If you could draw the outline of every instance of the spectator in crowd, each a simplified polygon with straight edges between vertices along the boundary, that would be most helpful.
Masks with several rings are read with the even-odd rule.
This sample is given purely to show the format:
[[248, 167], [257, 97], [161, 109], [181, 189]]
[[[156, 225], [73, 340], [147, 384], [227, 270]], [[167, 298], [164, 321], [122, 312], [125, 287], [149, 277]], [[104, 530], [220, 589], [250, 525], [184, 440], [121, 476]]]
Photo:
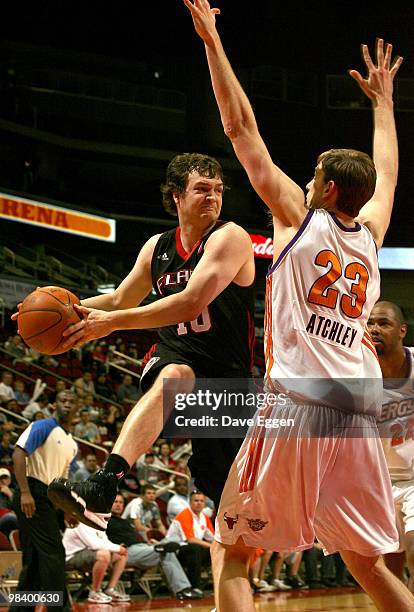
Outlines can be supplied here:
[[88, 393], [83, 398], [83, 409], [87, 409], [89, 411], [90, 421], [93, 422], [97, 422], [99, 419], [99, 410], [94, 404], [94, 397], [93, 395]]
[[84, 466], [77, 470], [74, 475], [74, 480], [77, 482], [81, 482], [87, 480], [91, 476], [97, 472], [99, 468], [96, 455], [92, 453], [88, 453], [85, 458]]
[[80, 422], [75, 426], [74, 433], [75, 436], [95, 444], [100, 444], [101, 440], [100, 432], [96, 424], [91, 421], [91, 415], [90, 411], [87, 407], [83, 407], [80, 412]]
[[[257, 557], [255, 560], [251, 559], [250, 571], [251, 581], [254, 592], [258, 592], [260, 593], [278, 590], [276, 585], [271, 585], [266, 581], [265, 576], [266, 569], [274, 551], [258, 549], [256, 550]], [[291, 589], [291, 587], [286, 586], [286, 589]]]
[[123, 418], [121, 410], [117, 405], [111, 404], [108, 406], [106, 403], [101, 410], [100, 419], [104, 426], [106, 426], [108, 433], [111, 437], [116, 438], [117, 432], [116, 428], [118, 423], [123, 423]]
[[166, 467], [170, 469], [174, 469], [175, 465], [175, 461], [171, 457], [171, 450], [170, 446], [168, 442], [163, 442], [160, 446], [158, 455], [156, 459], [156, 464], [158, 464], [162, 467]]
[[103, 340], [96, 342], [93, 349], [91, 353], [92, 367], [96, 369], [103, 366], [106, 361], [106, 342]]
[[13, 363], [22, 359], [25, 357], [26, 351], [25, 346], [20, 335], [16, 334], [6, 341], [4, 345], [5, 350], [12, 355], [13, 355], [14, 359]]
[[43, 392], [37, 399], [36, 401], [32, 401], [26, 406], [22, 412], [22, 416], [32, 421], [35, 414], [40, 411], [43, 413], [46, 418], [52, 418], [53, 408], [50, 404], [48, 396]]
[[25, 384], [23, 380], [17, 379], [14, 383], [14, 390], [15, 398], [17, 402], [20, 407], [25, 407], [29, 403], [30, 399], [29, 395], [25, 389]]
[[184, 510], [189, 507], [190, 502], [189, 493], [189, 484], [188, 479], [181, 477], [176, 476], [175, 481], [175, 494], [168, 500], [167, 507], [167, 515], [169, 520], [171, 521], [176, 518], [177, 515]]
[[82, 453], [82, 449], [78, 447], [78, 451], [75, 457], [71, 463], [69, 467], [69, 475], [70, 479], [73, 479], [76, 472], [80, 469], [85, 467], [84, 459]]
[[[70, 433], [70, 427], [77, 408], [73, 393], [66, 391], [59, 393], [56, 402], [56, 409], [53, 418], [31, 423], [21, 435], [17, 441], [13, 455], [14, 471], [18, 485], [13, 503], [17, 516], [23, 552], [23, 566], [16, 591], [63, 591], [64, 601], [66, 597], [65, 580], [65, 555], [57, 515], [47, 496], [47, 487], [54, 478], [67, 475], [69, 466], [77, 451], [77, 447]], [[11, 612], [20, 612], [21, 608], [12, 605]], [[70, 609], [65, 601], [62, 609]]]
[[55, 399], [59, 392], [67, 389], [66, 382], [63, 380], [57, 380], [55, 384], [54, 392], [53, 393]]
[[139, 395], [138, 387], [133, 384], [132, 375], [126, 374], [123, 378], [123, 382], [119, 387], [117, 391], [117, 397], [118, 401], [122, 403], [131, 406], [137, 402]]
[[13, 375], [7, 371], [3, 371], [1, 375], [0, 390], [0, 403], [5, 403], [11, 399], [15, 399], [15, 396], [13, 388]]
[[127, 547], [128, 555], [128, 565], [144, 570], [154, 567], [160, 564], [166, 579], [168, 586], [178, 599], [184, 600], [201, 598], [202, 593], [193, 589], [176, 555], [172, 551], [176, 550], [179, 545], [164, 540], [156, 546], [145, 543], [136, 531], [132, 520], [121, 518], [125, 508], [125, 499], [121, 494], [117, 494], [111, 510], [112, 515], [108, 522], [107, 533], [110, 540], [116, 543], [122, 543]]
[[191, 478], [191, 472], [188, 466], [188, 462], [191, 455], [187, 453], [185, 453], [182, 455], [176, 460], [175, 471], [179, 472], [186, 475], [190, 478]]
[[[293, 589], [308, 589], [309, 587], [302, 579], [299, 575], [299, 570], [302, 559], [302, 551], [298, 552], [286, 553], [279, 553], [274, 564], [272, 585], [277, 586], [280, 591], [287, 590], [281, 586], [283, 584], [289, 586]], [[286, 576], [282, 584], [280, 580], [280, 573], [285, 562], [287, 567]]]
[[162, 522], [159, 507], [155, 501], [156, 497], [156, 490], [152, 485], [146, 484], [142, 490], [142, 497], [135, 498], [125, 508], [122, 518], [130, 518], [134, 520], [134, 524], [136, 529], [145, 541], [152, 543], [155, 538], [149, 537], [149, 533], [155, 529], [159, 531], [164, 537], [166, 534], [166, 529]]
[[[67, 528], [63, 536], [63, 544], [66, 555], [66, 568], [84, 571], [92, 569], [92, 583], [88, 597], [88, 601], [99, 604], [106, 604], [112, 601], [121, 603], [130, 601], [130, 597], [123, 592], [117, 585], [126, 565], [128, 553], [124, 545], [111, 542], [106, 533], [80, 523], [76, 528]], [[101, 587], [106, 571], [111, 564], [111, 572], [107, 587], [103, 593]]]
[[14, 445], [12, 443], [12, 435], [10, 431], [5, 431], [3, 430], [0, 437], [0, 467], [7, 467], [12, 465], [13, 461], [12, 457], [14, 449]]
[[337, 586], [335, 579], [335, 564], [334, 555], [324, 555], [322, 545], [315, 540], [314, 546], [310, 549], [305, 550], [303, 554], [303, 558], [305, 566], [306, 576], [306, 581], [310, 588], [313, 589]]
[[139, 461], [137, 463], [137, 478], [141, 486], [148, 484], [155, 485], [160, 479], [160, 470], [155, 466], [155, 456], [153, 452], [146, 452], [143, 463]]
[[16, 399], [10, 399], [6, 402], [6, 406], [5, 406], [7, 410], [14, 413], [15, 414], [20, 414], [21, 412], [21, 408], [18, 403]]
[[203, 511], [205, 507], [205, 497], [203, 493], [196, 491], [190, 495], [190, 505], [176, 516], [169, 528], [167, 534], [167, 538], [174, 541], [183, 542], [187, 542], [187, 546], [180, 547], [178, 557], [184, 568], [193, 587], [199, 589], [201, 585], [201, 574], [203, 567], [210, 567], [210, 551], [211, 545], [214, 539], [214, 528], [209, 517], [207, 517]]
[[12, 483], [11, 473], [7, 468], [1, 467], [0, 470], [0, 531], [8, 536], [13, 529], [17, 529], [17, 517], [15, 513], [12, 509], [13, 488]]
[[91, 371], [85, 371], [82, 377], [77, 378], [75, 381], [72, 388], [78, 397], [83, 398], [88, 394], [95, 395], [95, 388]]
[[98, 373], [97, 378], [95, 382], [95, 392], [103, 397], [112, 399], [114, 394], [114, 390], [112, 384], [108, 381], [107, 374], [102, 371]]

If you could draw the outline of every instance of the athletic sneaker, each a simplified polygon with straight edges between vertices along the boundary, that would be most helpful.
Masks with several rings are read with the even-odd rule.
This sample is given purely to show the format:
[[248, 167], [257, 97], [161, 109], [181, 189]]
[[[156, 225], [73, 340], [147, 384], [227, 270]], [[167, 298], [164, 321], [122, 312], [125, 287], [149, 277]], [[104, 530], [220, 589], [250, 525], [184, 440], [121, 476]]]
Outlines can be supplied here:
[[292, 587], [293, 588], [305, 589], [309, 589], [309, 586], [297, 575], [293, 575], [295, 576], [288, 576], [286, 579], [286, 583]]
[[276, 579], [273, 579], [271, 583], [276, 589], [280, 591], [285, 591], [293, 589], [291, 588], [293, 587], [283, 582], [283, 580], [275, 578]]
[[106, 595], [111, 597], [111, 599], [115, 602], [129, 602], [131, 599], [129, 595], [124, 592], [126, 591], [120, 589], [119, 585], [115, 587], [105, 589], [105, 593]]
[[56, 507], [60, 508], [69, 514], [73, 514], [81, 522], [91, 527], [104, 531], [106, 530], [108, 521], [111, 515], [111, 509], [117, 493], [117, 479], [114, 473], [107, 473], [102, 470], [99, 470], [87, 480], [83, 482], [74, 482], [67, 479], [61, 478], [54, 479], [48, 487], [48, 497]]
[[259, 593], [276, 591], [275, 590], [277, 589], [273, 586], [268, 584], [269, 583], [265, 580], [254, 579], [253, 581], [253, 585], [255, 592]]
[[88, 600], [89, 602], [98, 603], [109, 603], [112, 601], [112, 597], [106, 594], [99, 590], [98, 591], [90, 590], [88, 596]]

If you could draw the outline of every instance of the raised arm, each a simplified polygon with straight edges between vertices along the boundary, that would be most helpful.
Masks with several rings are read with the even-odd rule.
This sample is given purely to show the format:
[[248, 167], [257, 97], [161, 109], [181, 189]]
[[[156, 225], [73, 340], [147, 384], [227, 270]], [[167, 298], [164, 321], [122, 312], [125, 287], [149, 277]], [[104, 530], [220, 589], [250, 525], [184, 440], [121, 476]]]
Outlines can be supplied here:
[[386, 44], [384, 55], [384, 39], [378, 39], [376, 50], [376, 65], [372, 62], [367, 45], [362, 45], [362, 55], [369, 73], [365, 80], [358, 71], [351, 69], [350, 74], [357, 82], [363, 91], [372, 101], [374, 126], [373, 143], [373, 157], [377, 174], [376, 187], [373, 196], [362, 208], [357, 220], [368, 226], [378, 247], [381, 247], [390, 222], [398, 173], [398, 146], [393, 103], [393, 80], [402, 62], [402, 58], [397, 56], [391, 65], [392, 44]]
[[305, 198], [302, 189], [297, 185], [273, 163], [266, 146], [259, 132], [251, 105], [228, 60], [216, 28], [215, 17], [220, 13], [219, 9], [211, 8], [208, 0], [183, 0], [191, 13], [196, 31], [204, 42], [213, 88], [225, 133], [231, 141], [236, 155], [246, 171], [255, 190], [271, 211], [276, 221], [287, 227], [299, 227], [306, 213], [304, 206]]

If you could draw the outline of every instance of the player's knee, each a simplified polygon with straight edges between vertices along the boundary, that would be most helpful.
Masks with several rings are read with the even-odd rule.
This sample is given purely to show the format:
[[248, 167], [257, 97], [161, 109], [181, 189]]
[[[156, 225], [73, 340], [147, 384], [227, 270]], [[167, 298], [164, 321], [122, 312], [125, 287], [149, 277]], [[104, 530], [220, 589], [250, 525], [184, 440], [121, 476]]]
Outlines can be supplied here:
[[108, 550], [101, 549], [96, 552], [96, 561], [98, 561], [102, 563], [107, 563], [105, 564], [109, 565], [111, 558], [111, 552]]
[[341, 553], [341, 555], [350, 572], [359, 583], [363, 585], [377, 580], [385, 573], [389, 572], [381, 556], [370, 556], [370, 557], [347, 551], [345, 554]]
[[195, 375], [193, 370], [190, 366], [183, 364], [169, 364], [165, 366], [161, 372], [160, 377], [164, 379], [166, 378], [170, 379], [187, 380], [191, 381], [195, 380]]

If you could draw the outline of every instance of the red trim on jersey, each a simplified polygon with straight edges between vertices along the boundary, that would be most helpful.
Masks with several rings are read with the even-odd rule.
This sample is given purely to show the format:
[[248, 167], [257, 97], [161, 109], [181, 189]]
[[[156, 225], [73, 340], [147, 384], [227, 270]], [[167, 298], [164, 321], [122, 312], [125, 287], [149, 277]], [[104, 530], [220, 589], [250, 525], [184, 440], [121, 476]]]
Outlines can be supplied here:
[[373, 354], [379, 363], [379, 361], [378, 356], [375, 349], [365, 338], [365, 336], [364, 336], [361, 341]]
[[[253, 490], [256, 482], [259, 464], [261, 459], [265, 437], [265, 427], [256, 425], [253, 431], [249, 442], [248, 453], [245, 462], [239, 488], [239, 492], [245, 492]], [[273, 409], [273, 405], [267, 405], [262, 411], [262, 415], [264, 419], [268, 418], [271, 416]]]
[[365, 330], [363, 336], [364, 339], [371, 344], [372, 348], [376, 351], [375, 346], [371, 337], [368, 330]]
[[190, 253], [187, 253], [187, 252], [184, 248], [181, 241], [181, 230], [179, 226], [176, 229], [176, 235], [175, 233], [176, 241], [176, 250], [178, 254], [183, 260], [187, 260], [194, 252], [196, 248], [200, 245], [201, 241], [201, 240], [197, 241], [195, 245], [193, 247]]

